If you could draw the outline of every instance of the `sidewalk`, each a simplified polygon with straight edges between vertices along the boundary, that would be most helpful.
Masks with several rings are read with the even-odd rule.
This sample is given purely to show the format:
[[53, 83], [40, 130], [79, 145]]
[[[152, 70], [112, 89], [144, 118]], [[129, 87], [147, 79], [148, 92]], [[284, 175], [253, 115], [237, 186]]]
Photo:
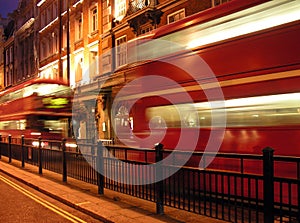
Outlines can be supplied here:
[[73, 179], [69, 177], [66, 184], [62, 182], [62, 175], [51, 172], [44, 169], [42, 175], [38, 175], [38, 167], [30, 165], [26, 163], [25, 168], [21, 168], [21, 162], [13, 160], [11, 164], [8, 164], [8, 158], [2, 156], [0, 162], [0, 172], [3, 172], [51, 197], [94, 217], [95, 218], [105, 222], [127, 223], [140, 222], [176, 222], [178, 223], [183, 222], [190, 223], [194, 222], [213, 223], [220, 223], [225, 222], [204, 216], [191, 213], [186, 211], [180, 210], [174, 208], [164, 207], [165, 213], [164, 215], [156, 215], [156, 204], [152, 202], [147, 201], [105, 189], [104, 195], [97, 195], [97, 186]]

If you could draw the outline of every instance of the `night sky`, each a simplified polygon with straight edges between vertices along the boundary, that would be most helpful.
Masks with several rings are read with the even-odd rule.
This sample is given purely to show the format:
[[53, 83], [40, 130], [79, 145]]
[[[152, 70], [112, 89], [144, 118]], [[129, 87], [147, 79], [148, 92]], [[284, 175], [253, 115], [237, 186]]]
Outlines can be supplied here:
[[0, 0], [0, 13], [4, 18], [7, 17], [7, 13], [10, 13], [16, 9], [17, 9], [18, 5], [18, 1], [20, 0]]

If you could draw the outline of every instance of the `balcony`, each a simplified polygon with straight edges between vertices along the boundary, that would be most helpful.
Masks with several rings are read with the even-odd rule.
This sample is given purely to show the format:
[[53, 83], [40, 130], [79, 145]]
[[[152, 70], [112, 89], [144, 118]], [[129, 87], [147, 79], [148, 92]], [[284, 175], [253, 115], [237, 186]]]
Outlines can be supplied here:
[[153, 0], [130, 0], [129, 3], [128, 9], [127, 11], [127, 15], [130, 15], [135, 13], [149, 6], [151, 1]]
[[140, 26], [142, 25], [150, 21], [150, 22], [154, 27], [160, 23], [160, 19], [163, 13], [162, 11], [156, 8], [159, 3], [158, 0], [130, 0], [129, 2], [128, 9], [126, 14], [127, 20], [134, 33], [138, 35], [141, 34]]

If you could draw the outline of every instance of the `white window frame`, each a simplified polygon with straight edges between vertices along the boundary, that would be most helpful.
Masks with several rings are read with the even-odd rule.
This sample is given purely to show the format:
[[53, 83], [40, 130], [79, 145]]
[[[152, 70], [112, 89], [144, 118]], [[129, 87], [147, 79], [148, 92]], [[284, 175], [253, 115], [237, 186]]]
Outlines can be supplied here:
[[[182, 19], [186, 17], [185, 10], [185, 8], [183, 8], [179, 10], [172, 13], [167, 16], [167, 20], [168, 24], [175, 22]], [[170, 22], [170, 18], [173, 17], [177, 16], [175, 15], [181, 15], [179, 14], [184, 13], [184, 15], [181, 19], [181, 16], [180, 18], [175, 20], [174, 18], [174, 21]]]
[[127, 64], [127, 35], [123, 35], [115, 40], [116, 50], [116, 67], [119, 67]]
[[[76, 17], [75, 30], [75, 41], [81, 40], [83, 37], [83, 15], [81, 12], [80, 16]], [[81, 24], [80, 26], [78, 25]]]
[[[97, 4], [93, 5], [90, 9], [90, 33], [96, 32], [98, 29], [98, 5]], [[94, 10], [96, 10], [96, 14], [95, 15]]]
[[126, 0], [116, 0], [115, 5], [115, 16], [116, 20], [120, 20], [118, 21], [122, 20], [126, 13]]

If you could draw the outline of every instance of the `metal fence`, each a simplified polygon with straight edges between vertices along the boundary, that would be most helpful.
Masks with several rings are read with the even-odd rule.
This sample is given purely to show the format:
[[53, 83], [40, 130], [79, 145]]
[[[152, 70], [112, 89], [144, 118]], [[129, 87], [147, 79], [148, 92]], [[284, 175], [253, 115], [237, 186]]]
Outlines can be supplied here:
[[[62, 181], [67, 181], [68, 176], [91, 184], [98, 185], [98, 193], [103, 194], [105, 188], [157, 203], [156, 208], [158, 214], [164, 213], [164, 206], [168, 206], [231, 222], [275, 222], [300, 222], [300, 157], [293, 157], [273, 156], [273, 149], [265, 148], [262, 155], [232, 154], [224, 153], [212, 154], [200, 152], [193, 152], [186, 165], [182, 167], [176, 166], [177, 161], [186, 156], [186, 152], [180, 151], [165, 150], [161, 144], [156, 145], [153, 149], [131, 148], [113, 145], [108, 141], [106, 147], [101, 143], [80, 142], [74, 151], [67, 151], [66, 141], [48, 141], [32, 139], [15, 139], [11, 137], [4, 138], [0, 136], [0, 155], [7, 156], [9, 161], [13, 159], [20, 160], [23, 168], [26, 162], [37, 166], [41, 175], [44, 168], [62, 175]], [[204, 164], [213, 157], [213, 161], [207, 168]], [[163, 162], [167, 156], [171, 162], [167, 163]], [[202, 160], [203, 167], [199, 166], [199, 160]], [[165, 179], [157, 181], [158, 177]]]

